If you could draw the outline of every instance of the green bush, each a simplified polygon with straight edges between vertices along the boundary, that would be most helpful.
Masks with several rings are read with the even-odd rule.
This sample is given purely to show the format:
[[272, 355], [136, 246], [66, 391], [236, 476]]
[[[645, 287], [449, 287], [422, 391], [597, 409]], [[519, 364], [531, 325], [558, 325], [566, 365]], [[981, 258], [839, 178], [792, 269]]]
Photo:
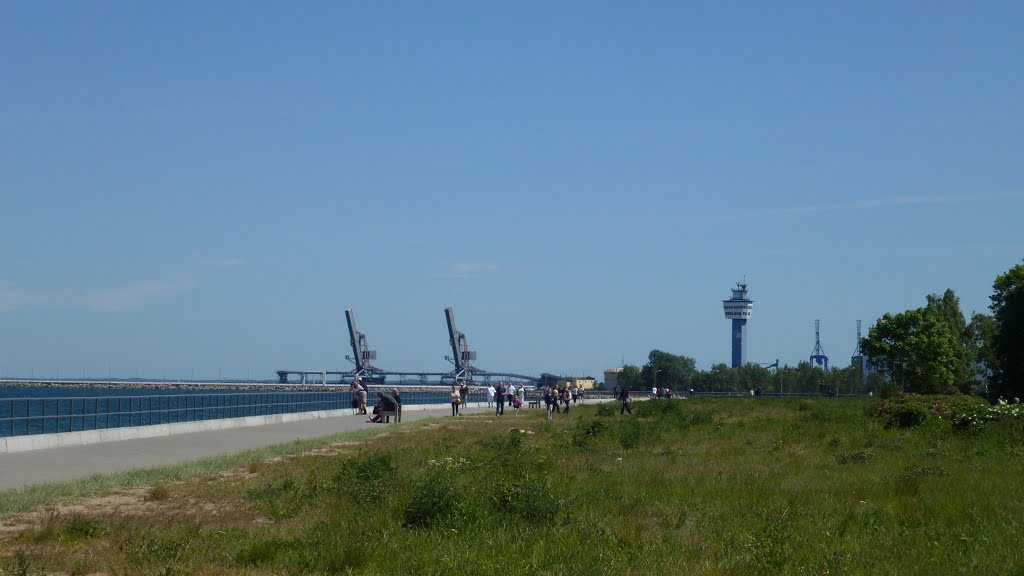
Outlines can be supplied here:
[[459, 525], [466, 515], [465, 500], [462, 495], [462, 491], [451, 475], [442, 471], [438, 471], [426, 475], [413, 487], [410, 500], [403, 513], [403, 525], [408, 528], [455, 527]]
[[359, 507], [377, 505], [381, 500], [389, 497], [396, 474], [396, 470], [390, 454], [382, 452], [374, 452], [367, 454], [361, 454], [348, 460], [343, 461], [333, 475], [332, 482], [336, 490], [348, 498], [351, 503]]
[[293, 517], [306, 508], [315, 495], [315, 488], [300, 483], [289, 477], [281, 480], [268, 482], [249, 491], [249, 496], [253, 501], [257, 509], [271, 519], [276, 520]]
[[72, 517], [66, 526], [59, 534], [58, 539], [63, 542], [76, 542], [83, 539], [99, 537], [104, 535], [106, 531], [100, 523], [92, 519], [77, 515]]
[[985, 406], [985, 401], [979, 397], [964, 395], [928, 395], [904, 394], [881, 403], [878, 407], [877, 415], [883, 418], [887, 428], [912, 428], [920, 425], [930, 418], [951, 422], [954, 428], [963, 428], [964, 424], [962, 414], [975, 414]]

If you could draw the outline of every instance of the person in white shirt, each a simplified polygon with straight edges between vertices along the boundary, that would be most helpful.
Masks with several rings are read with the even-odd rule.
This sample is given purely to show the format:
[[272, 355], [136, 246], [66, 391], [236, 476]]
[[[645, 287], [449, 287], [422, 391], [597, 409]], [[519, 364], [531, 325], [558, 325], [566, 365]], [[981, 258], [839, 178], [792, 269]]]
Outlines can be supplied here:
[[493, 384], [488, 384], [488, 387], [486, 391], [487, 397], [487, 404], [488, 408], [493, 407], [493, 403], [495, 399], [496, 390]]

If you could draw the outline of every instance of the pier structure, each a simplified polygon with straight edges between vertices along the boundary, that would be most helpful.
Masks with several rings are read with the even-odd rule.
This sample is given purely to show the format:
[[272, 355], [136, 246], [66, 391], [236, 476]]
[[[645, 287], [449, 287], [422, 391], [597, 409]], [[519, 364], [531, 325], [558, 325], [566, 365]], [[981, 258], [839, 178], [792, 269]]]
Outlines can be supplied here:
[[332, 370], [277, 370], [278, 383], [308, 385], [314, 384], [350, 386], [357, 378], [366, 385], [390, 385], [420, 386], [461, 384], [465, 382], [471, 385], [482, 385], [498, 381], [517, 381], [526, 384], [536, 384], [539, 379], [533, 376], [511, 373], [488, 372], [472, 364], [477, 358], [476, 351], [470, 351], [466, 335], [456, 328], [453, 309], [449, 306], [445, 311], [452, 356], [444, 356], [453, 366], [453, 370], [442, 372], [425, 371], [415, 372], [387, 371], [376, 366], [377, 352], [370, 349], [366, 335], [357, 329], [354, 314], [351, 309], [346, 310], [346, 318], [352, 355], [345, 358], [355, 365], [348, 371]]

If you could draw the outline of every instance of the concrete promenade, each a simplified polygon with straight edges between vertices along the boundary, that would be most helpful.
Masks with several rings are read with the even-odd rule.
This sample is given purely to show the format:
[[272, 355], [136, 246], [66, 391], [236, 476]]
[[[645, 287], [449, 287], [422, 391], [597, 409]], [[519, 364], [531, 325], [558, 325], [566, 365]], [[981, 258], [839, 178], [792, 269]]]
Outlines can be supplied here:
[[[143, 438], [27, 451], [0, 455], [0, 492], [36, 484], [74, 480], [90, 476], [179, 463], [226, 453], [233, 453], [285, 443], [300, 439], [311, 438], [373, 427], [385, 427], [387, 424], [367, 424], [365, 415], [348, 414], [344, 416], [296, 421], [222, 430], [195, 432], [148, 438]], [[440, 417], [451, 417], [450, 405], [410, 406], [403, 411], [403, 422]], [[485, 404], [471, 403], [464, 411], [470, 413], [485, 413], [491, 411]]]

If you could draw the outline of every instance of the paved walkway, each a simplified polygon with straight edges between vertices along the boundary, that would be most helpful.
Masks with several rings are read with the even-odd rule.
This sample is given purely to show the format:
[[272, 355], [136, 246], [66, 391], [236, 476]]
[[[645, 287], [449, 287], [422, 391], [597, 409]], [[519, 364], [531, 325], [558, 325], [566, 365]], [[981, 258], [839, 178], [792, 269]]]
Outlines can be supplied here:
[[[94, 475], [179, 463], [226, 453], [233, 453], [290, 442], [297, 439], [311, 438], [379, 426], [366, 423], [366, 416], [350, 415], [341, 417], [308, 420], [205, 432], [187, 433], [153, 438], [137, 439], [40, 450], [0, 455], [0, 492], [36, 484], [73, 480]], [[450, 406], [444, 405], [419, 410], [408, 407], [403, 413], [403, 422], [438, 417], [450, 416]], [[465, 411], [472, 413], [494, 410], [484, 407], [470, 406]]]

